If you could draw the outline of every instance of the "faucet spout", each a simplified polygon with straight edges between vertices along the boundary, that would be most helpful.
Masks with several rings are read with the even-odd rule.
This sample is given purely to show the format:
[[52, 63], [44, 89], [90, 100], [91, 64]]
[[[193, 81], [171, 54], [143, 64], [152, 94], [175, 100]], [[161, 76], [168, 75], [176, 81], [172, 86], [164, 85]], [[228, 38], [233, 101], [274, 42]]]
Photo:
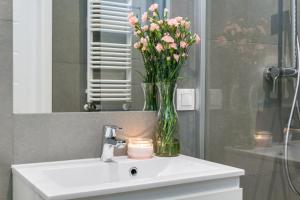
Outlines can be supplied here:
[[117, 149], [124, 149], [126, 146], [126, 141], [124, 140], [117, 139], [117, 131], [119, 134], [123, 134], [122, 128], [115, 126], [111, 126], [107, 125], [103, 127], [105, 128], [104, 129], [103, 142], [101, 160], [104, 162], [112, 162], [113, 160], [115, 147]]
[[102, 152], [101, 159], [103, 162], [111, 162], [114, 160], [112, 160], [114, 156], [114, 145], [110, 144], [103, 144], [103, 148]]

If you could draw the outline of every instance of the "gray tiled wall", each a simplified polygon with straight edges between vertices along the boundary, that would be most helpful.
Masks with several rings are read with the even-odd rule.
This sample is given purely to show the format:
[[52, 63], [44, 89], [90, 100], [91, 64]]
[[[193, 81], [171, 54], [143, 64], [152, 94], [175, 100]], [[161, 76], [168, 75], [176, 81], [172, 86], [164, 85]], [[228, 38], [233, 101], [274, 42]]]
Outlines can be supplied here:
[[[198, 151], [197, 149], [198, 145], [196, 138], [197, 138], [196, 134], [199, 132], [196, 129], [196, 123], [198, 124], [196, 120], [196, 111], [185, 111], [183, 112], [178, 112], [179, 120], [179, 128], [180, 136], [182, 143], [182, 152], [187, 155], [196, 156]], [[183, 77], [183, 80], [178, 81], [178, 88], [196, 88], [197, 80], [199, 76], [198, 67], [196, 63], [196, 57], [201, 55], [196, 55], [195, 48], [191, 48], [189, 54], [189, 58], [186, 63], [182, 68], [181, 77]], [[189, 18], [193, 24], [191, 28], [196, 27], [196, 23], [200, 23], [195, 17], [194, 9], [196, 5], [196, 0], [171, 0], [171, 9], [172, 17], [183, 16]]]
[[85, 93], [86, 85], [86, 51], [87, 45], [86, 40], [87, 36], [86, 31], [86, 17], [87, 7], [86, 0], [54, 0], [53, 5], [53, 60], [53, 112], [78, 112], [83, 110], [83, 106], [86, 102], [86, 97]]
[[0, 184], [0, 199], [6, 200], [11, 198], [11, 187], [10, 166], [13, 160], [12, 153], [13, 155], [13, 139], [12, 132], [13, 126], [12, 121], [12, 2], [9, 0], [2, 0], [0, 3], [0, 68], [0, 128], [0, 175], [1, 179]]
[[58, 160], [75, 159], [95, 157], [99, 157], [100, 155], [102, 140], [102, 129], [104, 125], [111, 124], [117, 125], [123, 128], [126, 136], [131, 137], [141, 136], [144, 137], [152, 137], [155, 124], [155, 112], [111, 112], [107, 113], [103, 112], [101, 113], [75, 113], [71, 114], [65, 113], [34, 115], [16, 115], [14, 118], [14, 163], [20, 163], [37, 162]]

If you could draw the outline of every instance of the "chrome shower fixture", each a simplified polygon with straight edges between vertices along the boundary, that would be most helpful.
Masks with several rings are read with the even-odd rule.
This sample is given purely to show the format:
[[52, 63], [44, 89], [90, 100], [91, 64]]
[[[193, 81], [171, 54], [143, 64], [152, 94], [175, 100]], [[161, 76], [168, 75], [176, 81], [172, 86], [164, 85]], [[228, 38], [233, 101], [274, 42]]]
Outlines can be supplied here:
[[271, 81], [273, 82], [273, 86], [272, 90], [274, 94], [276, 92], [276, 88], [277, 82], [281, 77], [290, 77], [297, 78], [298, 71], [296, 67], [294, 68], [280, 68], [277, 66], [268, 66], [270, 67], [266, 67], [264, 71], [264, 78], [269, 81]]

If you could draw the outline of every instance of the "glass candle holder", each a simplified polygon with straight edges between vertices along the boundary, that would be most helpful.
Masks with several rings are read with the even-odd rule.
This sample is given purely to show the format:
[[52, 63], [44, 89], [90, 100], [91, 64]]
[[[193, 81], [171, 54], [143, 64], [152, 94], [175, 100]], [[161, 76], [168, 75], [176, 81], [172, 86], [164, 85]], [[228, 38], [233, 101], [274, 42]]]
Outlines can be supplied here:
[[129, 158], [136, 159], [148, 159], [152, 157], [153, 155], [154, 150], [153, 149], [153, 143], [152, 139], [129, 139], [128, 148], [127, 153]]
[[272, 144], [272, 134], [270, 132], [264, 131], [260, 131], [255, 134], [255, 141], [256, 147], [270, 147]]

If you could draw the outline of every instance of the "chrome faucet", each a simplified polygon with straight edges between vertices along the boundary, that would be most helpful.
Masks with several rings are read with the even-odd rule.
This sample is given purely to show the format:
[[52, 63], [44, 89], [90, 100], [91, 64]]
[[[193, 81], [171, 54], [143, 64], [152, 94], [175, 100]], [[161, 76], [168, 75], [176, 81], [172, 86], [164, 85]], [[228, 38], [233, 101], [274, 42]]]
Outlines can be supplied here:
[[126, 141], [124, 140], [117, 139], [117, 135], [118, 133], [121, 137], [124, 134], [123, 129], [117, 126], [111, 125], [105, 125], [103, 129], [104, 131], [103, 136], [103, 140], [102, 145], [103, 143], [101, 160], [105, 162], [112, 162], [113, 160], [115, 147], [117, 149], [124, 149], [126, 146]]

